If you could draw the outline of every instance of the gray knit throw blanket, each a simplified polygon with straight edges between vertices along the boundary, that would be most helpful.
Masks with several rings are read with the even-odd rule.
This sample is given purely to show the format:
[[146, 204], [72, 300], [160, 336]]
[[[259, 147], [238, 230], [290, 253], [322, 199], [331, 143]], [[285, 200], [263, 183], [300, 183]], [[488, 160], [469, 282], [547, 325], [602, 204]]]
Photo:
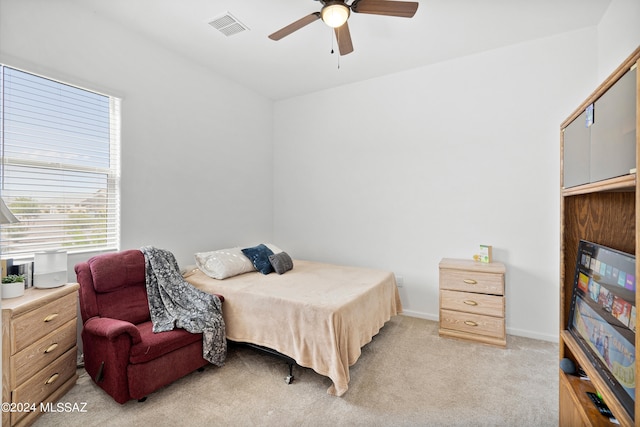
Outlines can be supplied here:
[[153, 329], [154, 333], [172, 330], [176, 328], [182, 328], [192, 333], [203, 333], [203, 358], [215, 365], [222, 366], [226, 358], [227, 346], [226, 340], [225, 325], [222, 315], [222, 303], [218, 297], [200, 290], [184, 280], [180, 272], [175, 256], [169, 251], [149, 246], [139, 248], [145, 257], [146, 277], [146, 286]]

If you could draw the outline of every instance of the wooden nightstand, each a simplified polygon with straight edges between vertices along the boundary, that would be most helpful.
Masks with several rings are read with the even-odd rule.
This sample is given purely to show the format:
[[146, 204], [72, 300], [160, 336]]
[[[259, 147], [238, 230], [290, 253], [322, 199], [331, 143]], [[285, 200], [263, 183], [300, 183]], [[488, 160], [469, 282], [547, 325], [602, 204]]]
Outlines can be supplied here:
[[[34, 422], [40, 413], [41, 402], [56, 402], [75, 384], [77, 377], [76, 371], [77, 359], [77, 318], [78, 284], [67, 284], [61, 287], [50, 289], [42, 289], [28, 288], [22, 297], [2, 300], [2, 400], [3, 404], [2, 425], [28, 425]], [[4, 412], [4, 407], [9, 402], [12, 412]]]
[[499, 262], [483, 263], [470, 260], [444, 258], [439, 264], [439, 292], [440, 308], [439, 312], [440, 322], [439, 335], [477, 341], [484, 343], [505, 347], [506, 343], [505, 314], [505, 265]]

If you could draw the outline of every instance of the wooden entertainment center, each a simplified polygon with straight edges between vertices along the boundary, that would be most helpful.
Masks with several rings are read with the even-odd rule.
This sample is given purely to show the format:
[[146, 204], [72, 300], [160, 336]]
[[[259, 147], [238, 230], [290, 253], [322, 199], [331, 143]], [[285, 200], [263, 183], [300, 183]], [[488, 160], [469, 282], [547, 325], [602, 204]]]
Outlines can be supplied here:
[[[560, 317], [559, 356], [571, 360], [587, 374], [589, 381], [559, 370], [559, 426], [588, 426], [613, 425], [608, 418], [600, 414], [587, 395], [587, 391], [598, 390], [621, 426], [634, 426], [634, 418], [626, 411], [606, 380], [594, 367], [571, 333], [566, 329], [569, 320], [578, 245], [581, 238], [631, 254], [639, 253], [637, 208], [639, 201], [636, 169], [638, 164], [640, 140], [640, 53], [640, 46], [561, 124], [561, 182]], [[635, 413], [640, 415], [640, 395], [636, 387], [635, 398]], [[640, 366], [638, 355], [640, 334], [635, 341], [636, 352], [635, 373]], [[636, 264], [635, 279], [640, 275], [640, 264]], [[636, 325], [640, 316], [640, 310], [635, 310]], [[636, 291], [636, 307], [640, 309], [638, 294]]]

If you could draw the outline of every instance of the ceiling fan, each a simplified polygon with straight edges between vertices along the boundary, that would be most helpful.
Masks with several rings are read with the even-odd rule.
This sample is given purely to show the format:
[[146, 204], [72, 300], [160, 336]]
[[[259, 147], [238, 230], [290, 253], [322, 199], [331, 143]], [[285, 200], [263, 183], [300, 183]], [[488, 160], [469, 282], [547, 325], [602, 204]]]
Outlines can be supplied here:
[[268, 36], [272, 40], [279, 40], [315, 21], [321, 19], [328, 25], [334, 28], [340, 55], [345, 55], [353, 52], [353, 47], [350, 33], [347, 21], [351, 12], [358, 13], [381, 15], [411, 18], [414, 16], [418, 8], [419, 2], [383, 0], [354, 0], [349, 6], [345, 0], [316, 0], [323, 4], [321, 11], [312, 13], [290, 24]]

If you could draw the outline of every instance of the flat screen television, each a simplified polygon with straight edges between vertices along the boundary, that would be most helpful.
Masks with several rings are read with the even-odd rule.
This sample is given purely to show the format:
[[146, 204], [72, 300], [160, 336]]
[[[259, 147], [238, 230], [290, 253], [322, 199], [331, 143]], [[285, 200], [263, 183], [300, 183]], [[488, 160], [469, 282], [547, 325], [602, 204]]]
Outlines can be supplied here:
[[581, 239], [579, 243], [568, 328], [595, 368], [609, 384], [611, 389], [631, 417], [634, 418], [634, 408], [636, 381], [635, 365], [636, 298], [635, 256]]

